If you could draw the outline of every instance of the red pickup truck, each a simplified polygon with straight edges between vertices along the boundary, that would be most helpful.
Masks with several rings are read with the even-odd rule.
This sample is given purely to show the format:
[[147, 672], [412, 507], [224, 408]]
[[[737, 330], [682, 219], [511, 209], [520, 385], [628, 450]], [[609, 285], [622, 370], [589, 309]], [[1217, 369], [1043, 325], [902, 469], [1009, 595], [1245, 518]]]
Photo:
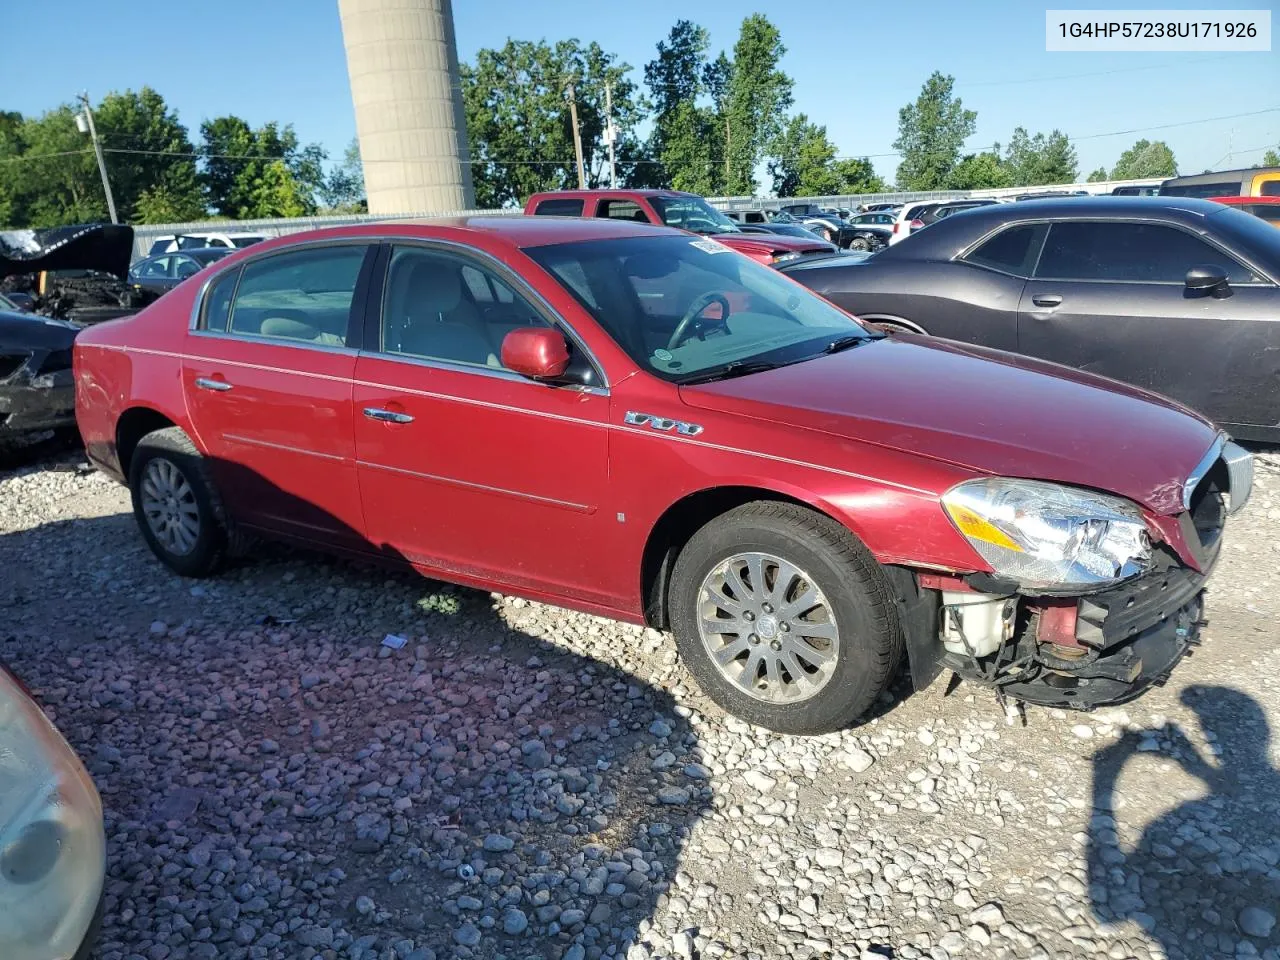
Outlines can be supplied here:
[[788, 236], [747, 233], [696, 194], [670, 190], [639, 189], [635, 190], [571, 190], [535, 193], [528, 200], [524, 211], [526, 215], [557, 216], [618, 219], [671, 226], [707, 236], [766, 265], [793, 260], [803, 256], [833, 253], [832, 245], [817, 239], [810, 241]]

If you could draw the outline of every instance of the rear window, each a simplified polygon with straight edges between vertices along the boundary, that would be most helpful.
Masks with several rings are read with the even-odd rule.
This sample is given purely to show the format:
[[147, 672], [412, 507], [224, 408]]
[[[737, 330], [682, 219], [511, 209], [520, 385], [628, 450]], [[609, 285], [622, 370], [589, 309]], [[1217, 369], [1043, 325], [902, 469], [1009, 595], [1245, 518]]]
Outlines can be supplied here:
[[1039, 249], [1040, 241], [1045, 229], [1044, 225], [1030, 224], [1010, 227], [987, 240], [963, 258], [967, 262], [1019, 276], [1029, 276], [1032, 261]]
[[1240, 181], [1223, 181], [1221, 182], [1185, 184], [1165, 184], [1160, 189], [1160, 196], [1174, 196], [1206, 199], [1220, 196], [1239, 195], [1241, 188]]
[[548, 199], [539, 202], [534, 211], [534, 215], [559, 216], [578, 217], [582, 215], [585, 202], [581, 199], [567, 199]]
[[1269, 180], [1262, 183], [1259, 193], [1260, 196], [1271, 197], [1280, 197], [1280, 180]]
[[650, 219], [636, 202], [629, 200], [604, 200], [599, 203], [596, 216], [600, 218], [605, 218], [627, 220], [645, 223], [649, 223]]

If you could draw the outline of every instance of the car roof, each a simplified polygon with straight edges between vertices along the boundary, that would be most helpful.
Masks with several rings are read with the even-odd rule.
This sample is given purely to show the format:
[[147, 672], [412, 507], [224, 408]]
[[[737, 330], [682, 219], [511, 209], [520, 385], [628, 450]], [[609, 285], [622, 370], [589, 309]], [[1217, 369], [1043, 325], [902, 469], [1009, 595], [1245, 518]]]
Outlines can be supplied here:
[[370, 238], [391, 237], [413, 237], [425, 239], [472, 234], [478, 240], [483, 239], [515, 248], [528, 248], [552, 244], [644, 236], [690, 236], [687, 232], [678, 229], [624, 220], [551, 216], [497, 215], [463, 217], [392, 220], [333, 227], [292, 234], [257, 245], [252, 250], [261, 252], [291, 243], [334, 237]]
[[1211, 171], [1200, 174], [1174, 177], [1163, 182], [1162, 186], [1170, 184], [1185, 185], [1205, 184], [1226, 181], [1241, 181], [1246, 176], [1252, 176], [1262, 173], [1280, 171], [1280, 167], [1257, 167], [1215, 171]]
[[643, 197], [702, 198], [697, 194], [667, 189], [644, 188], [630, 189], [597, 188], [578, 190], [571, 189], [536, 192], [530, 196], [530, 200], [535, 198], [542, 199], [562, 198], [567, 199], [594, 197], [622, 197], [639, 196]]

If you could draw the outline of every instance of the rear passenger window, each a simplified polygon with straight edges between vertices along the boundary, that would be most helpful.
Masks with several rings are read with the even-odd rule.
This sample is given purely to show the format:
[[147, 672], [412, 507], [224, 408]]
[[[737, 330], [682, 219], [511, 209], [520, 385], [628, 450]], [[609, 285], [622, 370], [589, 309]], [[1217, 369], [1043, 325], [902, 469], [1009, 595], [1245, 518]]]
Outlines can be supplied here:
[[599, 205], [596, 217], [627, 220], [649, 223], [650, 219], [638, 204], [629, 200], [603, 200]]
[[220, 276], [211, 285], [207, 293], [203, 309], [201, 328], [212, 331], [226, 332], [232, 300], [241, 271], [236, 268]]
[[1030, 261], [1044, 231], [1044, 225], [1022, 225], [1007, 229], [986, 241], [964, 258], [968, 262], [1019, 276], [1027, 276], [1030, 271]]
[[548, 199], [539, 202], [534, 211], [534, 215], [560, 216], [579, 217], [583, 214], [584, 203], [583, 199]]
[[229, 328], [232, 333], [330, 346], [344, 346], [356, 284], [367, 248], [361, 245], [320, 247], [275, 255], [245, 265], [233, 300]]
[[1259, 195], [1269, 197], [1280, 197], [1280, 180], [1267, 180], [1262, 183]]

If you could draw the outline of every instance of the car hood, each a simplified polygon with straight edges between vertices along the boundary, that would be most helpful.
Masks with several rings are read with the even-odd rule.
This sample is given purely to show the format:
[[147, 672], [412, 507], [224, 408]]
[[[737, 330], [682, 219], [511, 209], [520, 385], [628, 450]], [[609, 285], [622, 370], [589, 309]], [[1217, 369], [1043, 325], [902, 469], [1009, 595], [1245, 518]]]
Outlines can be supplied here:
[[777, 254], [794, 252], [798, 253], [831, 252], [832, 245], [820, 239], [807, 240], [800, 238], [777, 234], [716, 234], [709, 237], [726, 246], [744, 253], [764, 253]]
[[76, 324], [35, 314], [0, 311], [0, 351], [46, 349], [50, 350], [69, 349], [81, 327]]
[[127, 225], [109, 224], [92, 224], [33, 230], [0, 231], [0, 277], [65, 269], [92, 269], [112, 274], [123, 279], [127, 276], [133, 248], [133, 228]]
[[1218, 435], [1213, 425], [1172, 401], [1120, 383], [1045, 362], [951, 341], [903, 335], [872, 340], [843, 352], [739, 378], [680, 389], [684, 402], [696, 407], [790, 424], [942, 461], [986, 474], [1041, 479], [1109, 491], [1133, 500], [1157, 514], [1172, 515], [1182, 511], [1182, 486]]

